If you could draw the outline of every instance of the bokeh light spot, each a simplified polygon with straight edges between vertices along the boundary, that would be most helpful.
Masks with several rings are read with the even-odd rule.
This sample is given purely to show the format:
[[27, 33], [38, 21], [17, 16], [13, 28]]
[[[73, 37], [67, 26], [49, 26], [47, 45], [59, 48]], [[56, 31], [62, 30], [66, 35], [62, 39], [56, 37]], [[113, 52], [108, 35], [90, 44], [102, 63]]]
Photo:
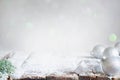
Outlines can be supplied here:
[[33, 27], [33, 24], [31, 22], [27, 22], [25, 26], [30, 29], [34, 28]]
[[113, 33], [113, 35], [112, 33], [109, 37], [109, 41], [114, 42], [117, 40], [117, 35]]

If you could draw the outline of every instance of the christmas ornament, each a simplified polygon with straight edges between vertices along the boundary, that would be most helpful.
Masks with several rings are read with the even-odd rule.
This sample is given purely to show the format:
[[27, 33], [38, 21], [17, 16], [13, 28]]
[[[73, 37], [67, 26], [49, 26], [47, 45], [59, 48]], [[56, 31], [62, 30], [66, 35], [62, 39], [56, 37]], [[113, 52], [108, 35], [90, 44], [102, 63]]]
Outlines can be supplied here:
[[114, 76], [120, 74], [120, 57], [119, 56], [117, 57], [109, 57], [105, 59], [102, 60], [101, 63], [102, 61], [102, 66], [104, 73], [110, 76]]
[[120, 42], [118, 42], [115, 44], [115, 48], [119, 51], [119, 56], [120, 54]]
[[108, 57], [118, 57], [119, 55], [119, 53], [117, 49], [112, 47], [109, 47], [105, 49], [103, 53], [103, 57], [104, 59]]
[[91, 52], [91, 55], [96, 58], [101, 59], [103, 57], [103, 53], [105, 49], [105, 47], [101, 45], [96, 45], [98, 46], [95, 46]]

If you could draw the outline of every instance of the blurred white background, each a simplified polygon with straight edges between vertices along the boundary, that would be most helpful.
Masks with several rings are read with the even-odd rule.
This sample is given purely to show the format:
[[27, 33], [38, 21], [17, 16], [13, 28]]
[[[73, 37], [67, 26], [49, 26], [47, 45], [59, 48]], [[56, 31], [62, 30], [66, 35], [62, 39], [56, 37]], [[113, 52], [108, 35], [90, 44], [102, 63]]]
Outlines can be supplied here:
[[[2, 54], [5, 52], [13, 50], [14, 51], [32, 52], [36, 54], [34, 62], [41, 60], [45, 63], [49, 63], [45, 58], [55, 61], [53, 57], [55, 55], [59, 62], [61, 61], [59, 60], [64, 58], [74, 60], [73, 57], [84, 56], [88, 56], [93, 47], [97, 44], [110, 45], [119, 40], [120, 30], [120, 0], [0, 0], [0, 53]], [[110, 41], [108, 37], [113, 33], [117, 36], [117, 40], [113, 42]], [[65, 61], [64, 59], [63, 62]]]

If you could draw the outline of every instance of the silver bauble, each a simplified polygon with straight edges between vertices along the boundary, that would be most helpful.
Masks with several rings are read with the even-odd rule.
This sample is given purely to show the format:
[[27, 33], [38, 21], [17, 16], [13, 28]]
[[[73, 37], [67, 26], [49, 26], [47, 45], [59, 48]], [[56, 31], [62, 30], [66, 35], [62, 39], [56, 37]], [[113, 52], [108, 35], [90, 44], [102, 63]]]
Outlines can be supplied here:
[[98, 46], [95, 46], [91, 52], [91, 55], [96, 58], [101, 59], [103, 57], [103, 53], [105, 49], [105, 47], [101, 45], [96, 45]]
[[101, 61], [102, 62], [102, 66], [104, 73], [110, 76], [114, 76], [120, 74], [120, 57], [109, 57]]
[[112, 47], [109, 47], [105, 49], [103, 53], [103, 57], [104, 59], [108, 57], [115, 57], [119, 56], [119, 53], [117, 49]]
[[120, 54], [120, 42], [118, 42], [114, 45], [115, 47], [119, 52]]

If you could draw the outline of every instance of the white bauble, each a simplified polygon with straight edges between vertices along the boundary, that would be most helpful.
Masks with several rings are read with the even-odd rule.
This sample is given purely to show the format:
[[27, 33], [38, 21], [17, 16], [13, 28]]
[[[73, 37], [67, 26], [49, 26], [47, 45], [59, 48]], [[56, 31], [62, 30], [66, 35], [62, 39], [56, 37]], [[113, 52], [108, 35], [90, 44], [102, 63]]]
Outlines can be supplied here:
[[101, 45], [96, 45], [98, 46], [95, 46], [91, 52], [91, 55], [96, 58], [101, 59], [103, 57], [103, 53], [105, 49], [105, 47]]
[[102, 66], [104, 73], [110, 76], [120, 75], [120, 57], [109, 57], [101, 61], [102, 62]]
[[118, 42], [114, 45], [115, 47], [119, 52], [120, 54], [120, 42]]
[[119, 55], [119, 53], [117, 49], [112, 47], [109, 47], [105, 49], [103, 53], [103, 57], [104, 59], [108, 57], [118, 57]]

